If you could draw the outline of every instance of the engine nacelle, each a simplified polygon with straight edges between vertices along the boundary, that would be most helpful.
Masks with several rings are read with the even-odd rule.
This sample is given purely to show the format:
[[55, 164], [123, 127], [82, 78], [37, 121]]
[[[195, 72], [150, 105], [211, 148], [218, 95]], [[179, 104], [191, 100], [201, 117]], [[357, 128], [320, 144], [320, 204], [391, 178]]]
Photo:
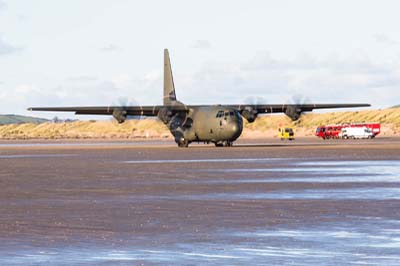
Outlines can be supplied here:
[[248, 108], [246, 107], [241, 113], [242, 116], [250, 123], [254, 122], [257, 117], [258, 114], [257, 111], [250, 107]]
[[122, 109], [114, 109], [113, 114], [112, 114], [114, 118], [119, 122], [117, 123], [124, 123], [127, 118], [127, 111]]
[[295, 106], [288, 106], [285, 110], [285, 114], [293, 121], [295, 121], [299, 119], [302, 113], [302, 109]]
[[158, 113], [158, 117], [164, 124], [168, 124], [171, 120], [173, 116], [172, 112], [166, 108], [162, 108]]

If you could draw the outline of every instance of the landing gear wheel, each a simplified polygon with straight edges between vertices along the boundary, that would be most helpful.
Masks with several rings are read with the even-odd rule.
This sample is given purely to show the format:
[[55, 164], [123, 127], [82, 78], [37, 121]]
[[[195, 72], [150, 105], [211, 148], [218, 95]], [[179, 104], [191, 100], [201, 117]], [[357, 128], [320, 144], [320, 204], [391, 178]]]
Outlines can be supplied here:
[[216, 147], [223, 147], [223, 143], [221, 142], [216, 142], [214, 143]]
[[185, 148], [187, 148], [189, 146], [189, 142], [186, 140], [182, 140], [184, 141], [178, 142], [178, 147]]
[[218, 147], [229, 147], [233, 146], [233, 142], [231, 141], [222, 141], [218, 142], [215, 142], [215, 146]]

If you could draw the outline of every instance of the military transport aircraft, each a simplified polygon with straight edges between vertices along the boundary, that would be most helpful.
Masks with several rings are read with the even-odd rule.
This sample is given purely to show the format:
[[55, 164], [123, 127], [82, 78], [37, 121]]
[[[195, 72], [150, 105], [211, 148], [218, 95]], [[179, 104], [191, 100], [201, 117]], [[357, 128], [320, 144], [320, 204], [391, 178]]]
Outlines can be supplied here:
[[39, 107], [29, 108], [30, 111], [45, 111], [74, 112], [78, 115], [112, 115], [119, 123], [123, 123], [129, 116], [157, 116], [169, 129], [179, 147], [187, 147], [192, 142], [198, 142], [213, 143], [217, 146], [232, 146], [233, 142], [242, 134], [243, 124], [242, 116], [249, 122], [254, 122], [258, 115], [268, 113], [274, 113], [283, 112], [294, 121], [299, 119], [302, 113], [315, 109], [332, 108], [367, 107], [371, 104], [356, 103], [348, 104], [245, 104], [223, 105], [186, 105], [177, 100], [168, 50], [164, 49], [164, 88], [163, 105], [147, 106], [111, 106], [89, 107]]

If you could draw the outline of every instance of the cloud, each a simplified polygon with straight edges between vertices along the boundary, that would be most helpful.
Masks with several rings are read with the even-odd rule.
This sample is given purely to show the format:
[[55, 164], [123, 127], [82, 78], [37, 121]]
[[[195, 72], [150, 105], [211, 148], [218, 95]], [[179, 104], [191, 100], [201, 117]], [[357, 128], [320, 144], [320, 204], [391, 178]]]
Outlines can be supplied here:
[[252, 59], [245, 63], [241, 64], [241, 69], [245, 71], [263, 71], [267, 70], [272, 71], [284, 71], [290, 69], [312, 69], [317, 67], [317, 62], [313, 57], [306, 53], [300, 54], [293, 60], [287, 60], [279, 59], [272, 57], [270, 53], [266, 51], [262, 52], [258, 52]]
[[97, 79], [97, 77], [85, 75], [81, 75], [83, 76], [79, 76], [71, 77], [67, 78], [66, 81], [77, 82], [87, 82], [96, 81]]
[[211, 43], [209, 41], [205, 40], [198, 40], [196, 41], [189, 47], [199, 49], [205, 49], [203, 50], [211, 48]]
[[[34, 115], [26, 110], [28, 107], [41, 106], [66, 106], [107, 104], [107, 105], [112, 103], [108, 101], [118, 89], [102, 82], [91, 82], [87, 83], [71, 82], [64, 82], [63, 84], [55, 87], [45, 87], [27, 83], [21, 84], [9, 89], [0, 91], [0, 102], [4, 103], [0, 106], [0, 113], [8, 112], [29, 115]], [[36, 115], [50, 118], [56, 115], [60, 117], [75, 117], [71, 114], [38, 113]], [[98, 100], [103, 98], [102, 103]]]
[[374, 74], [379, 73], [385, 73], [390, 70], [390, 66], [385, 62], [380, 62], [372, 60], [366, 53], [360, 52], [353, 53], [350, 57], [344, 57], [334, 53], [325, 57], [320, 58], [316, 58], [306, 53], [298, 54], [294, 59], [281, 59], [272, 57], [269, 52], [263, 52], [257, 54], [250, 60], [240, 65], [243, 71], [251, 71], [271, 72], [273, 71], [281, 73], [288, 72], [310, 72], [314, 71], [318, 72], [323, 71], [329, 71], [336, 74], [343, 73], [353, 73], [353, 72]]
[[[282, 59], [264, 51], [262, 58], [256, 56], [245, 62], [224, 63], [219, 61], [205, 62], [203, 66], [193, 72], [175, 72], [177, 98], [187, 104], [214, 104], [245, 103], [249, 97], [261, 97], [269, 104], [289, 103], [294, 95], [300, 95], [314, 103], [331, 103], [364, 102], [371, 103], [374, 108], [382, 108], [399, 104], [400, 94], [400, 60], [393, 60], [389, 62], [372, 59], [367, 54], [361, 53], [344, 56], [334, 55], [318, 58], [305, 54], [300, 54], [291, 59]], [[73, 77], [60, 81], [59, 85], [42, 86], [41, 84], [22, 84], [13, 88], [0, 90], [0, 100], [3, 104], [0, 111], [9, 111], [22, 113], [30, 106], [112, 105], [120, 103], [122, 98], [129, 103], [143, 105], [162, 104], [162, 86], [163, 78], [162, 69], [158, 69], [139, 76], [134, 76], [124, 73], [116, 74], [105, 79], [84, 75]], [[64, 117], [74, 117], [72, 113]], [[46, 114], [51, 118], [55, 114]]]
[[[265, 98], [267, 103], [284, 103], [290, 101], [293, 95], [301, 95], [313, 102], [368, 102], [379, 108], [396, 104], [400, 96], [400, 60], [394, 60], [388, 61], [371, 58], [368, 54], [361, 52], [354, 53], [349, 56], [334, 54], [318, 58], [305, 53], [299, 54], [293, 58], [287, 58], [283, 59], [273, 56], [268, 52], [260, 52], [248, 61], [232, 63], [208, 62], [194, 74], [185, 76], [183, 86], [180, 76], [178, 81], [185, 90], [182, 94], [185, 98], [186, 103], [241, 103], [249, 96], [259, 96]], [[177, 91], [180, 95], [179, 88], [177, 86]]]
[[100, 48], [101, 51], [104, 52], [115, 52], [122, 51], [122, 48], [119, 47], [113, 44], [109, 44], [105, 46]]
[[388, 36], [384, 34], [375, 34], [374, 37], [375, 41], [382, 44], [391, 45], [395, 45], [399, 44], [399, 42], [392, 39]]
[[19, 48], [21, 47], [17, 47], [7, 43], [7, 42], [3, 40], [1, 36], [0, 37], [0, 56], [3, 55], [7, 55], [15, 53], [23, 49]]
[[25, 15], [18, 15], [17, 17], [20, 22], [27, 22], [29, 19], [29, 17]]
[[[4, 89], [0, 89], [0, 101], [2, 104], [0, 107], [0, 113], [7, 112], [30, 115], [36, 115], [49, 118], [54, 117], [55, 113], [37, 113], [33, 114], [25, 109], [29, 107], [40, 106], [90, 106], [117, 105], [121, 104], [121, 99], [125, 102], [134, 105], [150, 105], [162, 103], [162, 70], [152, 71], [139, 77], [130, 76], [126, 74], [117, 74], [107, 79], [100, 79], [92, 76], [82, 75], [67, 78], [61, 81], [59, 85], [50, 85], [44, 86], [40, 84], [24, 83], [18, 85], [11, 88]], [[56, 114], [56, 115], [64, 118], [68, 117], [71, 118], [76, 117], [72, 113]]]
[[0, 0], [0, 11], [6, 9], [7, 8], [7, 4], [3, 1]]

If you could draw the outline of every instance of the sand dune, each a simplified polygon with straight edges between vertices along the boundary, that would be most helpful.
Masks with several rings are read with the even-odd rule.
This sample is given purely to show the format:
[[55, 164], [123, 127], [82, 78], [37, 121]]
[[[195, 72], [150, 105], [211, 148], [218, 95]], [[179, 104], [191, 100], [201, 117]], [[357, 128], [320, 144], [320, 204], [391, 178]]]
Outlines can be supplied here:
[[[30, 123], [6, 125], [0, 126], [0, 138], [5, 139], [62, 139], [66, 138], [70, 139], [97, 138], [111, 139], [126, 138], [132, 139], [137, 138], [171, 138], [171, 135], [163, 123], [155, 119], [145, 119], [141, 120], [131, 120], [119, 125], [114, 121], [79, 121], [68, 123], [52, 123], [50, 122], [38, 124]], [[293, 126], [297, 136], [312, 136], [317, 126], [327, 124], [332, 124], [350, 122], [380, 122], [382, 125], [382, 136], [389, 136], [400, 135], [400, 108], [391, 108], [391, 109], [348, 112], [336, 112], [320, 114], [316, 113], [304, 114], [298, 122], [292, 122], [284, 115], [268, 115], [262, 116], [253, 123], [245, 123], [242, 138], [272, 137], [276, 135], [277, 129], [280, 125], [287, 126]]]

